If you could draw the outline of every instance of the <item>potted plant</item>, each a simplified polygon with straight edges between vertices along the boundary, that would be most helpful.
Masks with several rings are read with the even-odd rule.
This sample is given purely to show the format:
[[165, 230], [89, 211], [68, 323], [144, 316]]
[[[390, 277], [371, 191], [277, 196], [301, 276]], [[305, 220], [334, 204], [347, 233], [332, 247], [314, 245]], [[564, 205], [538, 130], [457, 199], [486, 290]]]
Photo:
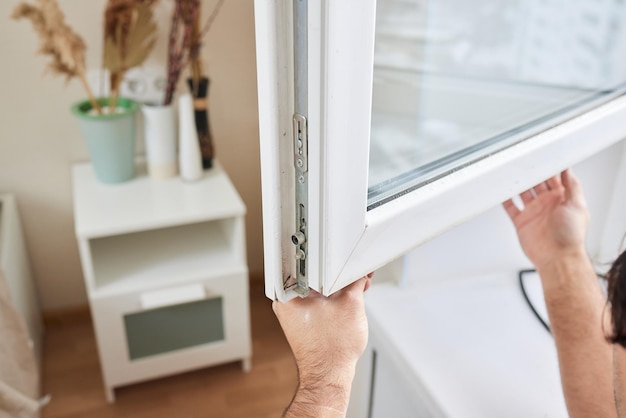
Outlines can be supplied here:
[[37, 0], [35, 4], [19, 3], [14, 10], [12, 17], [17, 20], [24, 18], [30, 20], [40, 39], [39, 53], [49, 56], [48, 70], [54, 74], [65, 75], [68, 79], [77, 78], [81, 81], [88, 98], [72, 106], [72, 111], [78, 119], [93, 165], [97, 178], [104, 183], [118, 183], [134, 178], [134, 158], [137, 103], [131, 100], [119, 97], [120, 82], [128, 68], [141, 64], [153, 48], [156, 26], [152, 20], [151, 1], [145, 0], [109, 0], [105, 15], [105, 31], [104, 64], [112, 77], [109, 97], [95, 98], [86, 78], [85, 52], [86, 46], [82, 38], [65, 23], [65, 18], [56, 0]]

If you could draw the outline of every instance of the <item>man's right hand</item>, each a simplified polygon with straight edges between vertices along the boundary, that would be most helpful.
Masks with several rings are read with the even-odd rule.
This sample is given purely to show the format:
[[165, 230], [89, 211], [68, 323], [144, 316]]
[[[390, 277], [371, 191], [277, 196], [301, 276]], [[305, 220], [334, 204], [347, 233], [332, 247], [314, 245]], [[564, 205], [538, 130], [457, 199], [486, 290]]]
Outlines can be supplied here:
[[503, 204], [516, 229], [521, 246], [538, 271], [541, 278], [552, 332], [557, 347], [563, 390], [569, 414], [573, 418], [602, 417], [617, 417], [613, 398], [612, 361], [611, 345], [607, 343], [603, 331], [604, 307], [606, 302], [598, 284], [595, 273], [585, 250], [585, 239], [589, 218], [585, 200], [579, 182], [569, 170], [555, 176], [520, 195], [525, 208], [519, 210], [510, 199]]
[[582, 190], [578, 181], [571, 171], [567, 170], [559, 176], [555, 176], [524, 192], [520, 196], [525, 208], [519, 210], [511, 199], [503, 203], [504, 208], [513, 222], [517, 231], [520, 243], [526, 255], [540, 272], [549, 267], [551, 263], [568, 257], [586, 258], [585, 245], [585, 239], [589, 218], [587, 207]]

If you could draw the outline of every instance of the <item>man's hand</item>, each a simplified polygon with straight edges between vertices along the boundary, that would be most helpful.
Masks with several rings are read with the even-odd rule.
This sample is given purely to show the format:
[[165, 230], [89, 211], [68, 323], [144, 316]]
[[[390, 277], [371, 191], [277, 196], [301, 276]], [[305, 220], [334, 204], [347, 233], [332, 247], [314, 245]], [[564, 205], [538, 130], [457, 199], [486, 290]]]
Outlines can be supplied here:
[[585, 250], [585, 239], [589, 217], [583, 193], [577, 180], [569, 170], [555, 176], [520, 195], [525, 208], [519, 210], [512, 201], [508, 199], [503, 205], [516, 228], [520, 243], [525, 253], [535, 266], [541, 277], [552, 332], [556, 344], [564, 394], [570, 418], [601, 417], [613, 418], [617, 416], [613, 395], [611, 346], [607, 343], [603, 331], [603, 314], [606, 301], [600, 290], [593, 268]]
[[325, 297], [313, 291], [307, 298], [297, 298], [286, 303], [274, 302], [273, 307], [293, 352], [298, 369], [299, 379], [299, 386], [292, 402], [285, 413], [285, 417], [341, 417], [345, 416], [357, 361], [364, 351], [367, 344], [368, 328], [364, 305], [363, 294], [370, 284], [372, 273], [329, 297]]
[[527, 256], [539, 271], [549, 267], [552, 262], [557, 261], [565, 257], [581, 257], [586, 258], [585, 247], [585, 239], [589, 218], [587, 207], [584, 196], [578, 181], [568, 169], [559, 176], [553, 177], [529, 190], [523, 192], [520, 196], [524, 205], [522, 210], [518, 209], [511, 199], [502, 204], [516, 227], [521, 246]]

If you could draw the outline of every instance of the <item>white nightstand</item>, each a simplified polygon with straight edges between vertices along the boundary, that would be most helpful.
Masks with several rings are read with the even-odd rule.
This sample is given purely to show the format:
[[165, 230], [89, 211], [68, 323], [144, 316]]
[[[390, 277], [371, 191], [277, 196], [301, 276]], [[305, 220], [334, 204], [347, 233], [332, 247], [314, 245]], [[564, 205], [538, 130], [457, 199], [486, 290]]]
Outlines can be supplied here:
[[154, 181], [147, 177], [141, 165], [138, 177], [126, 183], [109, 185], [98, 182], [90, 164], [80, 164], [73, 167], [73, 183], [75, 227], [98, 346], [108, 402], [114, 402], [114, 387], [221, 363], [241, 360], [245, 372], [251, 368], [251, 347], [248, 292], [248, 273], [245, 250], [244, 204], [221, 166], [217, 164], [197, 182], [185, 183], [178, 178], [162, 181]]

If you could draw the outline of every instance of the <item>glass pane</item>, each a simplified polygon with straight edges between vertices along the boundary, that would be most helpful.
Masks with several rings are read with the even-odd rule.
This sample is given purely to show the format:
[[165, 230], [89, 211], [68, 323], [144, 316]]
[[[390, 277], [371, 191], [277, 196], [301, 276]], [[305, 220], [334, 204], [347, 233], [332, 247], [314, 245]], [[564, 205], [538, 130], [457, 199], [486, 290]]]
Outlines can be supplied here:
[[224, 332], [222, 298], [205, 300], [130, 314], [124, 316], [124, 320], [130, 359], [133, 360], [186, 348], [224, 340]]
[[622, 93], [626, 84], [626, 0], [378, 0], [375, 50], [371, 143], [368, 205], [370, 209], [437, 177], [564, 121]]

